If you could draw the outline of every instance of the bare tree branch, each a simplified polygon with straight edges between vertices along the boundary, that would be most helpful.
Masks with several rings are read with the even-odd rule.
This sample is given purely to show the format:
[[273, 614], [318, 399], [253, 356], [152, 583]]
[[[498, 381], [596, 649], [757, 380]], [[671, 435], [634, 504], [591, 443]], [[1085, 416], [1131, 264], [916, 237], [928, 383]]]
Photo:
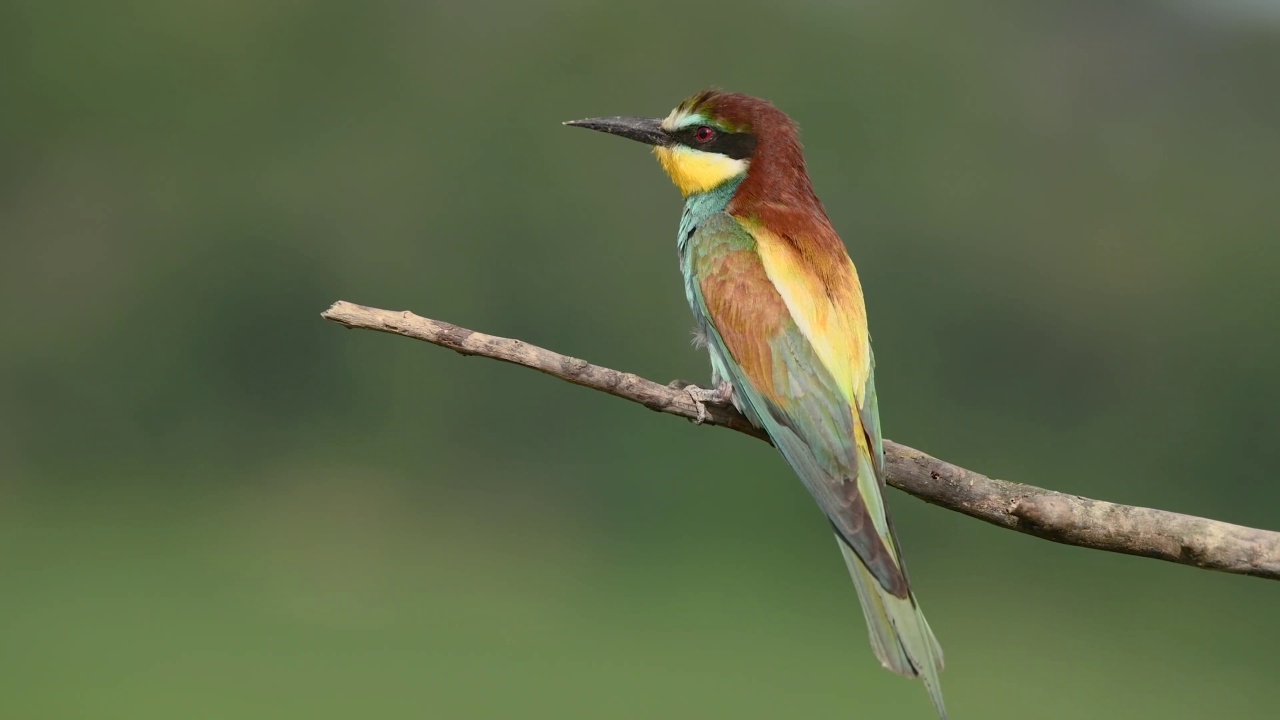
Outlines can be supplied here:
[[[1177, 513], [1095, 500], [993, 478], [947, 463], [915, 449], [885, 440], [888, 483], [923, 500], [996, 525], [1060, 543], [1163, 560], [1202, 568], [1280, 580], [1280, 534]], [[422, 340], [467, 355], [477, 355], [528, 367], [561, 379], [642, 404], [650, 409], [696, 420], [699, 410], [687, 392], [627, 373], [594, 365], [517, 340], [492, 336], [413, 314], [372, 308], [339, 301], [321, 315], [348, 328], [376, 330]], [[768, 442], [767, 436], [729, 405], [707, 405], [705, 424], [726, 427]]]

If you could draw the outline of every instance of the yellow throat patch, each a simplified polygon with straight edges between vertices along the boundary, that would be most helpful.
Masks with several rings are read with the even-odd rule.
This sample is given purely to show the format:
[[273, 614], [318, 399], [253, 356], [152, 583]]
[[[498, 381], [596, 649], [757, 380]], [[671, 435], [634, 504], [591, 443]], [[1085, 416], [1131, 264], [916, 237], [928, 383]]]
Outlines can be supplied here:
[[663, 168], [684, 196], [708, 191], [729, 180], [745, 173], [749, 165], [748, 161], [731, 158], [725, 155], [700, 151], [680, 145], [667, 147], [655, 146], [654, 152]]

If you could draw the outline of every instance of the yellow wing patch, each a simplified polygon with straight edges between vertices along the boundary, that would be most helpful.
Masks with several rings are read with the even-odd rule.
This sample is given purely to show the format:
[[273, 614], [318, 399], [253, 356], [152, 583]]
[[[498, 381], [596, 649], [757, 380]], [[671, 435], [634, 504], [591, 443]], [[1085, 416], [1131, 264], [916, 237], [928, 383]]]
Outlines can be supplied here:
[[864, 387], [870, 371], [869, 337], [864, 301], [855, 268], [846, 255], [833, 267], [820, 268], [801, 254], [796, 245], [770, 231], [761, 224], [739, 218], [740, 222], [749, 227], [757, 242], [758, 252], [766, 274], [784, 300], [791, 316], [843, 393], [857, 408], [862, 405]]

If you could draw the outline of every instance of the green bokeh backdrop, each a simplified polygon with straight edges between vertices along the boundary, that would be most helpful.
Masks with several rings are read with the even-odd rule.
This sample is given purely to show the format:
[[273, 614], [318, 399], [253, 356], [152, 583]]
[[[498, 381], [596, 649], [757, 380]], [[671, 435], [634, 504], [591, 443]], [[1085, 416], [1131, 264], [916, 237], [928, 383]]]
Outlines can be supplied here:
[[[877, 668], [852, 589], [823, 521], [771, 448], [726, 431], [701, 428], [535, 374], [388, 336], [343, 332], [317, 316], [334, 299], [419, 312], [660, 379], [706, 379], [706, 357], [693, 350], [673, 249], [680, 199], [642, 147], [558, 125], [591, 114], [659, 114], [708, 83], [770, 97], [803, 124], [813, 179], [863, 275], [876, 344], [883, 422], [890, 437], [986, 473], [1077, 493], [1279, 529], [1280, 270], [1280, 10], [1275, 2], [670, 2], [202, 2], [12, 2], [0, 6], [0, 452], [0, 718], [930, 718], [924, 690]], [[948, 653], [944, 685], [954, 718], [1274, 718], [1280, 695], [1280, 584], [1055, 545], [970, 520], [891, 492], [918, 593]]]

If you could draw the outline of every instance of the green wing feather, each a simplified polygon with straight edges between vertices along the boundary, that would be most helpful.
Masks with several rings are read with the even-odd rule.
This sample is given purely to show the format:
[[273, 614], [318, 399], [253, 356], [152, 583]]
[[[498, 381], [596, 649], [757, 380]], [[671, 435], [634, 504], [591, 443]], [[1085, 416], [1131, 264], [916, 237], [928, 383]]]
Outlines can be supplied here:
[[[884, 483], [884, 459], [873, 374], [866, 380], [862, 406], [855, 410], [781, 301], [779, 293], [765, 274], [753, 234], [733, 217], [722, 212], [705, 220], [689, 240], [684, 269], [689, 300], [704, 327], [714, 371], [733, 385], [735, 402], [751, 420], [764, 429], [830, 520], [860, 598], [875, 653], [885, 667], [908, 676], [922, 676], [939, 713], [946, 718], [937, 676], [943, 665], [941, 650], [911, 593], [881, 494]], [[866, 450], [858, 448], [855, 433], [866, 433]]]

